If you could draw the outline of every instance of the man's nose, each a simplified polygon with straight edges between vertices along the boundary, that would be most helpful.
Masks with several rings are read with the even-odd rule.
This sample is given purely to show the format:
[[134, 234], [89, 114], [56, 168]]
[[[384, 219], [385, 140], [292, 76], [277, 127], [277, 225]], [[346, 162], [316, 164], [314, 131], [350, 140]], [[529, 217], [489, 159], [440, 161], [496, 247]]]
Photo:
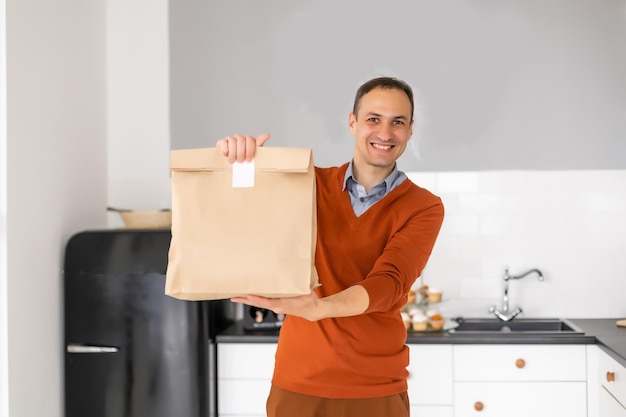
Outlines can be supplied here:
[[379, 133], [380, 139], [384, 141], [387, 141], [393, 138], [393, 127], [392, 125], [387, 123], [383, 123], [381, 126]]

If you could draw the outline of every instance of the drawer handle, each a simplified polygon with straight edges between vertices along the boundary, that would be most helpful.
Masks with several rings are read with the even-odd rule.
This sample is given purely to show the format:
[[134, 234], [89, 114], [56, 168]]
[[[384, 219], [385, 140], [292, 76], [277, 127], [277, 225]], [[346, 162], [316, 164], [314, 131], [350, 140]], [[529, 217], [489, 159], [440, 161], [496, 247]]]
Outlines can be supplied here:
[[484, 408], [484, 404], [482, 402], [478, 401], [474, 403], [474, 409], [477, 411], [482, 411]]
[[516, 360], [515, 365], [517, 368], [521, 369], [525, 367], [525, 362], [522, 358]]
[[607, 371], [606, 376], [606, 377], [607, 382], [614, 382], [615, 380], [615, 373], [613, 372]]
[[75, 344], [68, 344], [65, 350], [69, 353], [117, 353], [119, 350], [119, 348], [110, 346], [98, 346]]

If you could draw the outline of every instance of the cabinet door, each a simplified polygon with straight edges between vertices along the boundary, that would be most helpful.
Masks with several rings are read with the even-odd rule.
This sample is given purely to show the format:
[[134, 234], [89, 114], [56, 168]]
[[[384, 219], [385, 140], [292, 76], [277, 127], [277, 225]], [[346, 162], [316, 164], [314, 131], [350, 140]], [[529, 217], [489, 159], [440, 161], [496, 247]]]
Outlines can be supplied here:
[[586, 394], [586, 382], [457, 382], [455, 386], [455, 417], [530, 417], [552, 417], [556, 416], [587, 417]]
[[603, 417], [626, 417], [626, 408], [614, 397], [603, 386], [600, 391], [599, 398], [599, 415]]
[[586, 364], [586, 349], [584, 345], [456, 345], [454, 349], [454, 369], [456, 381], [586, 381], [587, 377]]
[[600, 351], [598, 362], [599, 364], [599, 380], [601, 385], [618, 401], [624, 406], [626, 406], [626, 369], [604, 351]]
[[269, 393], [271, 385], [270, 381], [254, 380], [220, 380], [218, 383], [218, 408], [219, 416], [266, 416], [266, 403]]
[[270, 390], [275, 358], [276, 343], [219, 343], [217, 355], [218, 391], [218, 411], [220, 416], [236, 417], [259, 416], [266, 416], [266, 401]]
[[[452, 345], [410, 345], [410, 363], [408, 367], [409, 374], [408, 383], [408, 394], [411, 405], [428, 406], [452, 405], [453, 399], [453, 378]], [[422, 414], [415, 414], [419, 416]]]
[[273, 343], [219, 343], [217, 353], [218, 369], [218, 379], [246, 379], [271, 380], [273, 373], [277, 344]]

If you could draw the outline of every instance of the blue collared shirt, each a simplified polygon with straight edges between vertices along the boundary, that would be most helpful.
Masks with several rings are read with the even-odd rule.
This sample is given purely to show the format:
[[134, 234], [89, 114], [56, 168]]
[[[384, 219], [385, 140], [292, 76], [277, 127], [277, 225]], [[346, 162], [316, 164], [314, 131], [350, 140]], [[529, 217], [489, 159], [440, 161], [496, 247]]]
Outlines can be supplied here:
[[379, 201], [395, 188], [408, 178], [405, 173], [398, 170], [396, 165], [388, 177], [385, 178], [384, 181], [372, 187], [368, 195], [364, 186], [357, 182], [353, 175], [353, 161], [350, 161], [345, 174], [342, 191], [347, 188], [355, 215], [358, 217], [377, 202]]

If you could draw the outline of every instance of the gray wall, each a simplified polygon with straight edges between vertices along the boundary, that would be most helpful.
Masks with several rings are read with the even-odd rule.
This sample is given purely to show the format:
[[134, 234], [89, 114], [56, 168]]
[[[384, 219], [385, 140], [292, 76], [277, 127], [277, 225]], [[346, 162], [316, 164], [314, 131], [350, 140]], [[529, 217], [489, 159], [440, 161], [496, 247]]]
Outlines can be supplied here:
[[7, 129], [0, 134], [0, 154], [6, 158], [6, 164], [0, 163], [0, 233], [0, 309], [0, 417], [64, 417], [64, 323], [63, 278], [64, 248], [71, 236], [81, 231], [106, 227], [107, 179], [106, 77], [106, 0], [7, 0], [0, 7], [6, 7], [6, 34], [0, 34], [0, 41], [6, 41], [6, 54], [0, 65], [7, 65], [0, 72], [6, 75], [6, 91], [0, 85], [0, 95], [6, 107], [0, 105], [2, 127]]
[[219, 137], [236, 132], [257, 134], [271, 132], [271, 145], [312, 147], [317, 165], [341, 164], [352, 156], [353, 141], [346, 124], [356, 88], [366, 79], [383, 74], [401, 77], [413, 85], [421, 106], [418, 131], [399, 166], [406, 171], [504, 170], [515, 169], [626, 169], [626, 3], [622, 0], [439, 0], [394, 0], [383, 3], [367, 0], [232, 1], [228, 0], [197, 1], [181, 0], [170, 2], [171, 104], [171, 144], [173, 149], [212, 146]]

